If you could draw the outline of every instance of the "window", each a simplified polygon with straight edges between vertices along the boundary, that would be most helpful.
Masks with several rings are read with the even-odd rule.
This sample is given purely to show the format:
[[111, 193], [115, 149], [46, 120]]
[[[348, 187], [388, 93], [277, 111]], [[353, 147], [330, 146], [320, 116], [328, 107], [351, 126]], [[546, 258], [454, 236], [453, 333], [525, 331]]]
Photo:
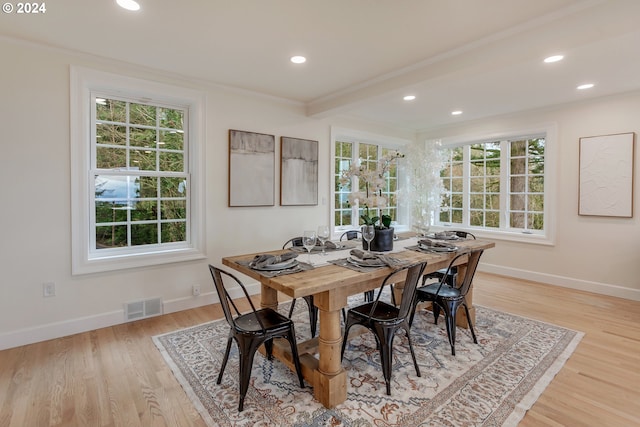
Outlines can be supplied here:
[[439, 214], [439, 225], [475, 229], [490, 233], [516, 233], [522, 235], [533, 235], [547, 239], [551, 237], [549, 197], [550, 187], [546, 185], [551, 179], [546, 165], [549, 161], [549, 153], [547, 147], [547, 134], [543, 133], [529, 136], [502, 138], [491, 141], [475, 142], [444, 148], [449, 156], [441, 175], [446, 191]]
[[202, 159], [203, 134], [202, 129], [203, 102], [201, 95], [188, 90], [81, 69], [72, 69], [72, 113], [74, 129], [72, 139], [73, 235], [73, 273], [77, 274], [202, 258], [204, 254], [203, 224]]
[[[397, 142], [384, 142], [373, 140], [372, 136], [367, 136], [353, 132], [345, 132], [345, 135], [336, 135], [332, 136], [333, 148], [333, 194], [332, 198], [333, 228], [334, 233], [338, 235], [344, 231], [359, 228], [360, 224], [360, 216], [363, 212], [363, 208], [357, 205], [352, 205], [349, 200], [349, 196], [352, 190], [352, 185], [358, 185], [358, 191], [367, 192], [364, 183], [355, 178], [347, 182], [341, 182], [343, 172], [349, 170], [352, 164], [357, 164], [370, 170], [376, 168], [380, 159], [394, 151], [399, 150]], [[391, 165], [383, 186], [382, 195], [387, 201], [387, 206], [379, 210], [379, 215], [390, 215], [395, 228], [401, 221], [397, 196], [399, 188], [399, 174], [397, 165], [394, 161]]]

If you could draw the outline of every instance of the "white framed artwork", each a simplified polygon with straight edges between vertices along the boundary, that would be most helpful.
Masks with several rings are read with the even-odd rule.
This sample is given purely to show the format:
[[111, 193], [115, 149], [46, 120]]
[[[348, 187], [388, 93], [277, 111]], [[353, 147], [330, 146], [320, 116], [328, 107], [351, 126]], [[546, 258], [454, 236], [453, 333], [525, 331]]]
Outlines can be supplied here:
[[275, 136], [271, 135], [235, 130], [229, 130], [229, 177], [228, 198], [230, 207], [255, 206], [273, 206], [275, 202]]
[[280, 203], [282, 206], [303, 205], [318, 205], [318, 141], [286, 137], [281, 137], [281, 180]]
[[579, 138], [579, 215], [623, 217], [631, 218], [633, 214], [633, 189], [635, 132], [618, 134], [587, 137]]

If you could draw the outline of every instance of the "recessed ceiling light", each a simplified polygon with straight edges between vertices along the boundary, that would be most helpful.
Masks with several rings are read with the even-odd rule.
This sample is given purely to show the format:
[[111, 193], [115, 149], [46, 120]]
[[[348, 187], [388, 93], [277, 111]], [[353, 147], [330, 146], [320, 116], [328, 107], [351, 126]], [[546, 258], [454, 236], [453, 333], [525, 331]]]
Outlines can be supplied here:
[[578, 91], [579, 90], [589, 89], [595, 86], [593, 85], [595, 84], [590, 83], [586, 83], [588, 84], [584, 84], [577, 86]]
[[290, 58], [291, 62], [295, 63], [296, 64], [301, 64], [305, 62], [306, 62], [306, 58], [303, 56], [294, 56]]
[[117, 4], [121, 7], [128, 10], [132, 11], [136, 11], [140, 9], [140, 5], [134, 0], [116, 0]]
[[565, 57], [562, 55], [554, 55], [546, 58], [544, 60], [545, 63], [551, 63], [560, 61]]
[[416, 99], [416, 96], [414, 95], [407, 95], [402, 98], [406, 101], [411, 101]]
[[453, 111], [452, 110], [451, 115], [461, 115], [463, 112], [460, 110], [455, 110], [457, 111]]

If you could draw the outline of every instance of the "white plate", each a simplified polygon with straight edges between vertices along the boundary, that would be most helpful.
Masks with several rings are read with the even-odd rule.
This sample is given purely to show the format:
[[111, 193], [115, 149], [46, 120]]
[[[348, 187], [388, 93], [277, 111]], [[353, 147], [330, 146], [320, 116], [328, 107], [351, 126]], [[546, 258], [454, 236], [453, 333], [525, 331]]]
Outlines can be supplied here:
[[378, 260], [378, 263], [375, 264], [365, 263], [361, 260], [352, 257], [348, 257], [347, 260], [349, 262], [360, 267], [379, 267], [387, 265], [382, 261]]
[[292, 259], [279, 263], [267, 265], [266, 265], [262, 267], [257, 267], [250, 265], [250, 267], [256, 270], [263, 271], [274, 271], [286, 269], [291, 268], [297, 265], [298, 261], [296, 259]]

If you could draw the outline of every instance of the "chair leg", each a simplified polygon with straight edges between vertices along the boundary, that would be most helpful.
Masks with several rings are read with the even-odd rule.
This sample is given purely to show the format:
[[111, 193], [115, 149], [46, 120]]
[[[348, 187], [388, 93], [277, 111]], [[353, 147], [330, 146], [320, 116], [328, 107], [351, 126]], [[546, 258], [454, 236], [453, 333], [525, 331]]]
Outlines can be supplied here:
[[406, 323], [403, 327], [405, 331], [413, 361], [417, 376], [421, 378], [421, 375], [414, 350], [410, 334], [410, 326]]
[[243, 410], [244, 401], [248, 388], [250, 380], [253, 361], [257, 349], [261, 343], [250, 339], [239, 339], [238, 341], [240, 366], [239, 367], [239, 374], [240, 378], [239, 385], [239, 394], [240, 392], [239, 401], [238, 412], [242, 412]]
[[436, 324], [437, 325], [440, 312], [441, 309], [439, 305], [434, 301], [432, 303], [432, 310], [434, 317], [434, 324]]
[[292, 323], [289, 333], [286, 337], [290, 344], [295, 368], [297, 373], [301, 388], [304, 388], [304, 380], [302, 374], [301, 368], [298, 351], [296, 344], [294, 340], [295, 334], [295, 329]]
[[344, 353], [345, 351], [348, 338], [348, 334], [350, 329], [352, 325], [349, 321], [349, 320], [348, 316], [345, 321], [345, 330], [342, 342], [341, 355], [341, 362], [343, 359]]
[[391, 395], [390, 383], [392, 363], [393, 341], [395, 334], [395, 329], [393, 329], [382, 327], [378, 327], [376, 331], [377, 340], [380, 345], [379, 349], [380, 353], [382, 367], [386, 388], [386, 394]]
[[273, 360], [273, 340], [271, 339], [264, 341], [264, 344], [268, 360]]
[[290, 319], [292, 315], [295, 307], [296, 299], [294, 299], [296, 298], [292, 299], [290, 308], [288, 316]]
[[223, 374], [227, 364], [233, 338], [230, 335], [227, 341], [227, 343], [226, 350], [223, 359], [221, 367], [217, 381], [217, 384], [220, 384], [222, 380]]
[[455, 349], [456, 327], [456, 320], [457, 304], [454, 302], [449, 302], [445, 301], [442, 305], [445, 312], [445, 320], [447, 332], [448, 337], [451, 348], [452, 355], [455, 356]]
[[471, 332], [474, 343], [478, 343], [475, 332], [473, 326], [468, 307], [467, 307], [466, 303], [463, 303], [463, 308], [464, 306], [466, 316], [468, 321], [469, 328]]
[[307, 303], [309, 315], [310, 323], [311, 335], [312, 339], [316, 335], [317, 327], [318, 311], [314, 304], [313, 296], [307, 296], [303, 297]]

